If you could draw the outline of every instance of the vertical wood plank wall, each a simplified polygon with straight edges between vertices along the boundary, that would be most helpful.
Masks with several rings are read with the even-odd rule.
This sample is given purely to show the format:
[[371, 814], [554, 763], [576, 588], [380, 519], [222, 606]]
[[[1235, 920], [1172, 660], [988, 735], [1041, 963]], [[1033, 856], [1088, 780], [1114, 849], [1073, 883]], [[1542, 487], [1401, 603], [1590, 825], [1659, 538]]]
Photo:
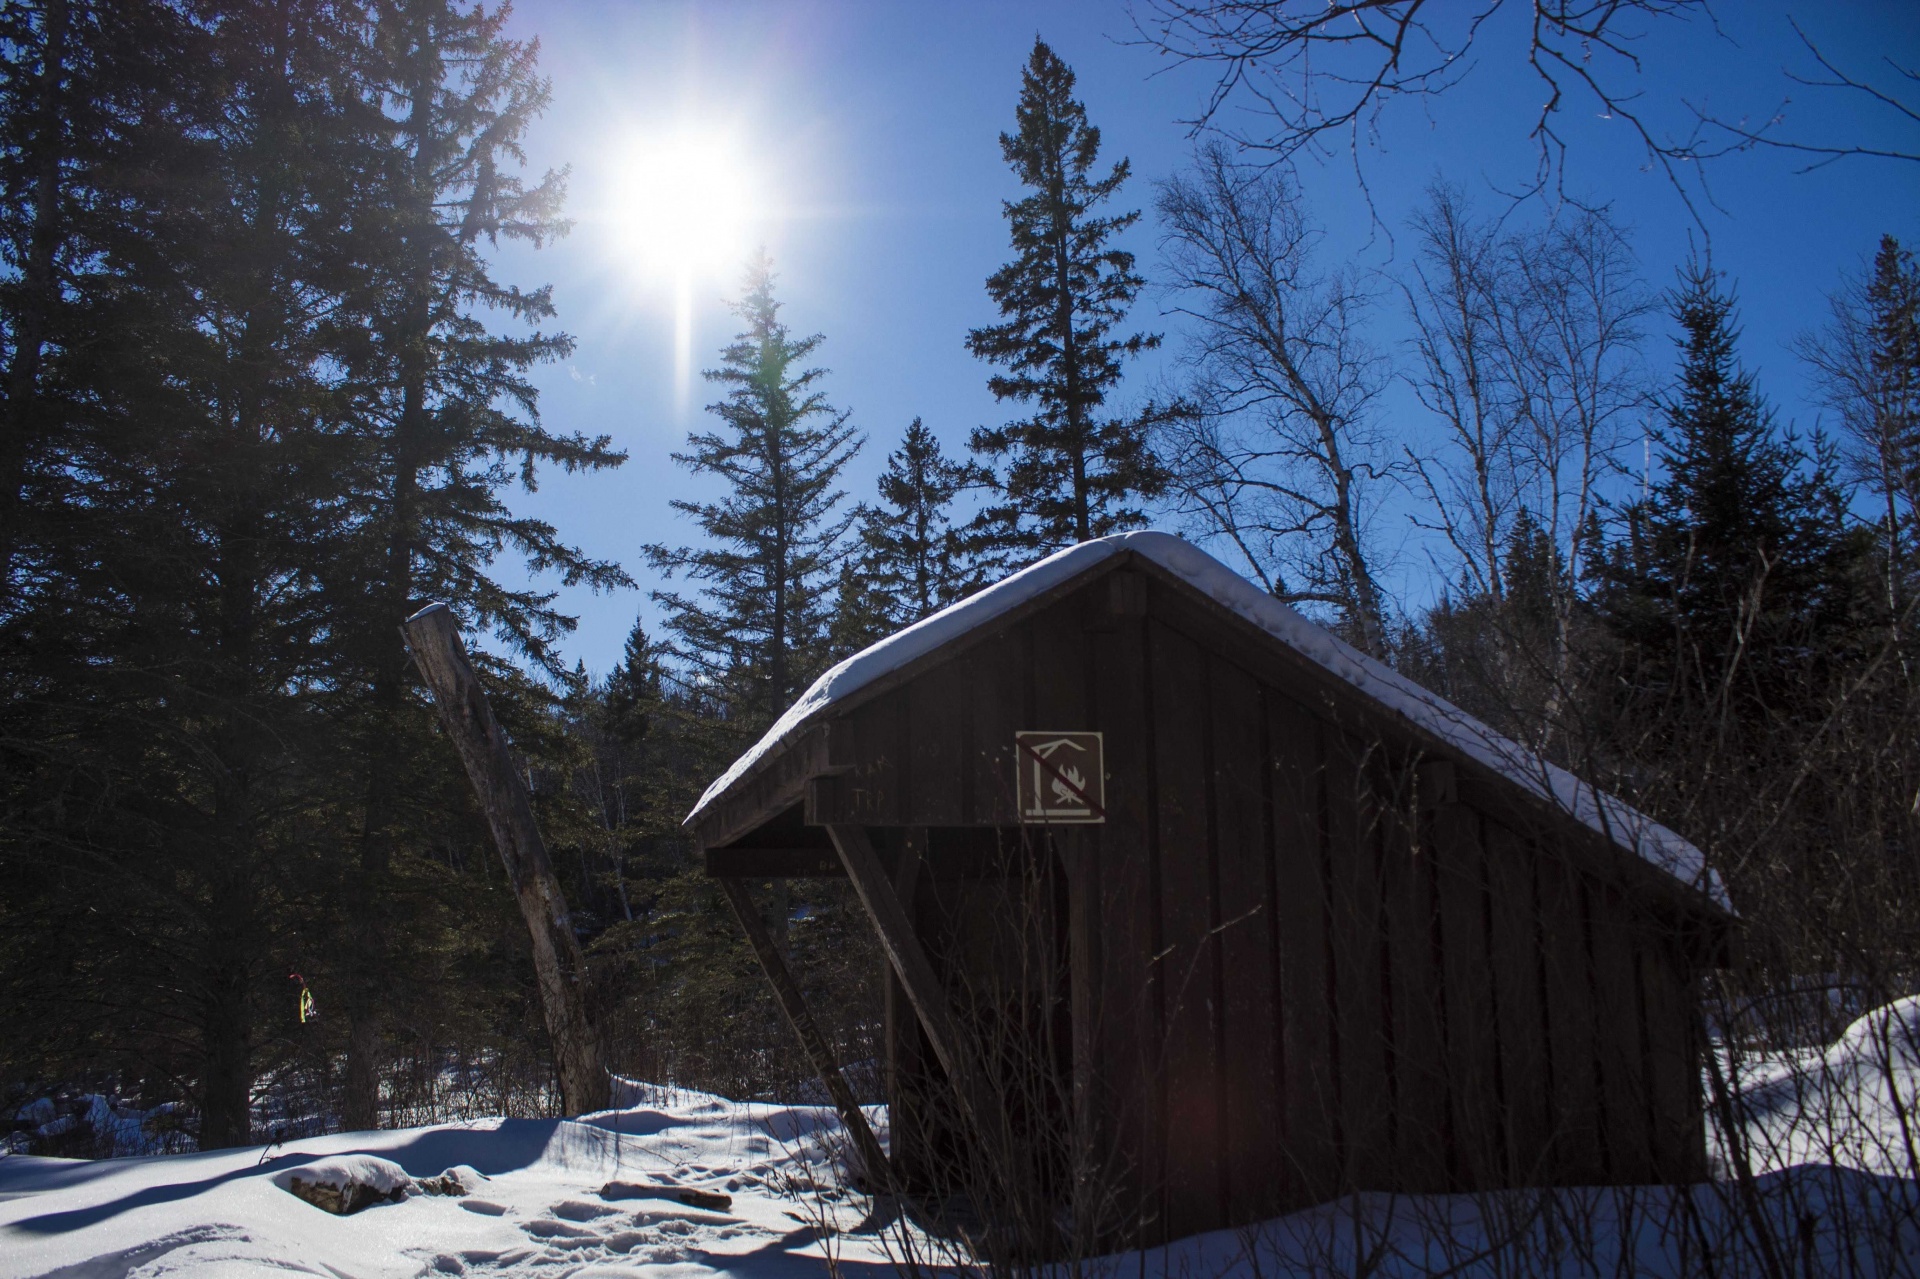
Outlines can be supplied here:
[[1212, 735], [1213, 830], [1216, 847], [1219, 966], [1222, 976], [1221, 1039], [1225, 1196], [1229, 1218], [1253, 1221], [1276, 1214], [1287, 1201], [1288, 1180], [1281, 1152], [1287, 1141], [1281, 1107], [1286, 1088], [1282, 1051], [1277, 908], [1262, 689], [1251, 676], [1229, 665], [1212, 666], [1209, 692]]
[[[1135, 1239], [1166, 1238], [1265, 1217], [1354, 1187], [1411, 1190], [1678, 1179], [1699, 1174], [1703, 1156], [1689, 965], [1678, 942], [1632, 897], [1468, 802], [1423, 807], [1406, 743], [1372, 740], [1282, 666], [1225, 655], [1181, 599], [1155, 583], [1146, 616], [1099, 620], [1083, 599], [1065, 599], [851, 712], [860, 764], [835, 784], [836, 819], [878, 826], [1016, 826], [1012, 739], [1016, 729], [1098, 729], [1105, 735], [1108, 823], [1059, 831], [1052, 842], [1066, 881], [1074, 1113]], [[905, 1071], [935, 1069], [904, 1030], [890, 1036]]]

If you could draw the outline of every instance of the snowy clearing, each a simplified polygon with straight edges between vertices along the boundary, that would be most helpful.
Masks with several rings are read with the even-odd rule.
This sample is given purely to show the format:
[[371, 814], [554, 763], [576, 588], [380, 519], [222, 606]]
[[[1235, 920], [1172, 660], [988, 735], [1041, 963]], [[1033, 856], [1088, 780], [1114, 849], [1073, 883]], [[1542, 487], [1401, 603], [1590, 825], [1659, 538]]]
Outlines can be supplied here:
[[[430, 1275], [783, 1279], [892, 1275], [906, 1227], [863, 1197], [810, 1194], [835, 1180], [826, 1152], [838, 1145], [838, 1122], [830, 1108], [737, 1103], [706, 1094], [627, 1084], [639, 1104], [574, 1121], [501, 1119], [296, 1140], [287, 1146], [93, 1161], [0, 1155], [0, 1279], [142, 1279], [309, 1274], [348, 1279]], [[1826, 1049], [1759, 1060], [1742, 1071], [1755, 1180], [1749, 1189], [1730, 1179], [1689, 1188], [1639, 1187], [1428, 1196], [1362, 1195], [1241, 1230], [1214, 1233], [1081, 1266], [1081, 1274], [1199, 1279], [1278, 1279], [1314, 1275], [1736, 1275], [1776, 1269], [1767, 1253], [1796, 1273], [1886, 1276], [1920, 1274], [1920, 1186], [1908, 1137], [1920, 1084], [1920, 997], [1868, 1012]], [[337, 1217], [283, 1190], [296, 1176], [338, 1184], [357, 1177], [384, 1194], [452, 1172], [430, 1190]], [[914, 1229], [910, 1246], [921, 1259], [949, 1263], [954, 1251]], [[673, 1192], [692, 1191], [731, 1198], [723, 1211], [673, 1201]], [[885, 1139], [885, 1111], [874, 1110], [875, 1130]]]
[[[185, 1275], [329, 1274], [357, 1279], [434, 1274], [644, 1274], [688, 1279], [715, 1272], [756, 1278], [826, 1274], [821, 1239], [797, 1201], [779, 1192], [787, 1177], [806, 1177], [821, 1130], [835, 1122], [829, 1109], [735, 1104], [701, 1094], [660, 1092], [660, 1102], [573, 1121], [508, 1119], [301, 1139], [284, 1146], [98, 1162], [0, 1156], [0, 1275], [111, 1279]], [[466, 1164], [488, 1179], [467, 1197], [419, 1195], [336, 1218], [275, 1185], [284, 1173], [324, 1161], [339, 1170], [353, 1154], [377, 1155], [420, 1180]], [[707, 1211], [660, 1199], [605, 1201], [597, 1193], [606, 1182], [622, 1179], [703, 1189], [732, 1196], [730, 1212]], [[862, 1260], [858, 1246], [848, 1245], [849, 1260]]]
[[[816, 1208], [785, 1192], [789, 1177], [805, 1180], [834, 1121], [827, 1109], [738, 1104], [682, 1092], [673, 1101], [571, 1121], [504, 1120], [312, 1139], [281, 1148], [87, 1162], [8, 1156], [0, 1158], [0, 1276], [94, 1279], [310, 1274], [345, 1279], [437, 1275], [514, 1276], [784, 1279], [891, 1274], [899, 1224], [869, 1217], [867, 1201], [850, 1198], [828, 1206], [835, 1228], [822, 1232]], [[1364, 1195], [1242, 1231], [1224, 1231], [1086, 1267], [1086, 1273], [1256, 1279], [1355, 1272], [1357, 1256], [1382, 1275], [1413, 1276], [1462, 1267], [1457, 1273], [1682, 1275], [1699, 1272], [1704, 1250], [1733, 1274], [1756, 1262], [1747, 1221], [1730, 1187], [1709, 1185], [1684, 1192], [1661, 1188], [1421, 1197]], [[1762, 1178], [1759, 1187], [1768, 1223], [1821, 1271], [1907, 1275], [1920, 1248], [1914, 1182], [1809, 1166]], [[466, 1163], [488, 1178], [468, 1198], [417, 1196], [336, 1218], [275, 1185], [288, 1170], [324, 1161], [341, 1168], [352, 1153], [378, 1155], [422, 1179]], [[707, 1211], [657, 1199], [604, 1201], [597, 1190], [618, 1177], [730, 1194], [730, 1211]]]
[[[1912, 1178], [1920, 1172], [1920, 995], [1874, 1009], [1856, 1020], [1829, 1046], [1744, 1060], [1737, 1071], [1728, 1069], [1743, 1100], [1748, 1157], [1756, 1170], [1774, 1171], [1806, 1164], [1831, 1164], [1870, 1173]], [[1714, 1153], [1724, 1163], [1728, 1156], [1723, 1143]]]

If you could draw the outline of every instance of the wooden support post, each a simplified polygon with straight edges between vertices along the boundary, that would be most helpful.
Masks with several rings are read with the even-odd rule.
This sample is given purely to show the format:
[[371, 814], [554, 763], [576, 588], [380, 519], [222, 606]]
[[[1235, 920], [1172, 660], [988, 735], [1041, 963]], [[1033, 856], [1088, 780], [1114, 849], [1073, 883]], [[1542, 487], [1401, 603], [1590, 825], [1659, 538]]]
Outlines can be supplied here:
[[954, 1087], [965, 1118], [983, 1141], [996, 1146], [1008, 1133], [998, 1101], [983, 1085], [971, 1052], [962, 1039], [939, 979], [918, 939], [909, 918], [863, 827], [837, 823], [826, 826], [852, 883], [872, 919], [883, 948], [921, 1022], [936, 1055]]
[[564, 1107], [570, 1115], [607, 1108], [610, 1081], [600, 1059], [597, 1035], [585, 1011], [586, 962], [570, 922], [570, 914], [533, 815], [528, 791], [514, 762], [507, 737], [494, 718], [460, 637], [456, 619], [446, 604], [436, 602], [406, 620], [404, 631], [415, 662], [431, 689], [439, 716], [463, 763], [490, 828], [530, 934], [545, 1019], [553, 1047]]
[[882, 1191], [889, 1181], [888, 1161], [806, 1004], [802, 994], [758, 912], [744, 883], [735, 877], [716, 880], [748, 938], [786, 1018], [826, 1088], [865, 1169], [870, 1188]]

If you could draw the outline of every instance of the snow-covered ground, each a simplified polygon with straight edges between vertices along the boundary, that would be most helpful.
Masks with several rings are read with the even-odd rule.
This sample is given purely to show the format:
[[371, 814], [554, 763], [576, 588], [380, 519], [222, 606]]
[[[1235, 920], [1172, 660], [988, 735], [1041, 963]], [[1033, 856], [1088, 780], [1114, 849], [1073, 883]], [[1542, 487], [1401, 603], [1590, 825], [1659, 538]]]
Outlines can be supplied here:
[[1920, 1017], [1920, 997], [1910, 997], [1873, 1010], [1853, 1022], [1831, 1045], [1725, 1064], [1742, 1101], [1749, 1161], [1758, 1169], [1773, 1170], [1811, 1163], [1830, 1163], [1862, 1171], [1912, 1178], [1920, 1176]]
[[[677, 1279], [874, 1279], [894, 1272], [902, 1225], [859, 1196], [818, 1197], [835, 1180], [824, 1150], [837, 1144], [837, 1122], [828, 1108], [749, 1104], [640, 1086], [638, 1104], [575, 1121], [503, 1119], [295, 1140], [284, 1147], [93, 1161], [0, 1155], [0, 1278], [141, 1279], [312, 1274], [341, 1279], [451, 1275]], [[1920, 1276], [1920, 1186], [1908, 1157], [1920, 1074], [1920, 999], [1870, 1012], [1829, 1048], [1746, 1066], [1755, 1180], [1724, 1179], [1693, 1188], [1639, 1187], [1421, 1197], [1366, 1194], [1243, 1230], [1224, 1231], [1078, 1267], [1080, 1276], [1186, 1279], [1289, 1279], [1293, 1276], [1826, 1274]], [[294, 1170], [356, 1154], [379, 1156], [420, 1180], [466, 1164], [484, 1177], [467, 1197], [416, 1195], [337, 1218], [283, 1190]], [[610, 1180], [730, 1194], [727, 1210], [707, 1210], [660, 1198], [601, 1198]]]
[[[0, 1277], [55, 1275], [76, 1279], [313, 1274], [358, 1279], [439, 1274], [592, 1276], [641, 1274], [678, 1279], [721, 1273], [755, 1279], [826, 1275], [829, 1248], [846, 1273], [884, 1258], [876, 1242], [854, 1234], [822, 1236], [803, 1200], [782, 1193], [784, 1184], [819, 1167], [819, 1135], [836, 1122], [828, 1109], [737, 1104], [682, 1091], [650, 1104], [573, 1121], [508, 1119], [302, 1139], [280, 1147], [93, 1162], [0, 1155]], [[336, 1218], [277, 1187], [275, 1174], [350, 1152], [379, 1155], [421, 1179], [467, 1164], [488, 1178], [468, 1197], [417, 1196]], [[696, 1188], [732, 1195], [730, 1211], [707, 1211], [660, 1199], [602, 1200], [599, 1188], [613, 1180]]]

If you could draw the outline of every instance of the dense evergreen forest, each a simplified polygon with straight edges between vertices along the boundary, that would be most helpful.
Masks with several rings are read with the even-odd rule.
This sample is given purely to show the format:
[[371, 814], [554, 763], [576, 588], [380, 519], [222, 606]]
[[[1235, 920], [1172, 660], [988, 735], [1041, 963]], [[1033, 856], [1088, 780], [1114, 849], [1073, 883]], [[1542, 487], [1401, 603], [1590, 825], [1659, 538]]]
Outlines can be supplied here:
[[[742, 1097], [801, 1096], [815, 1087], [738, 931], [678, 827], [703, 787], [832, 662], [1062, 545], [1148, 523], [1188, 532], [1282, 598], [1533, 748], [1629, 798], [1706, 849], [1747, 919], [1738, 965], [1720, 978], [1721, 1024], [1817, 1035], [1915, 986], [1920, 942], [1920, 266], [1891, 236], [1806, 321], [1799, 352], [1825, 397], [1821, 431], [1795, 431], [1768, 402], [1767, 369], [1741, 341], [1737, 287], [1702, 256], [1670, 280], [1648, 280], [1625, 229], [1599, 207], [1486, 207], [1437, 181], [1388, 281], [1326, 259], [1292, 168], [1203, 146], [1189, 170], [1148, 186], [1105, 149], [1063, 61], [1037, 41], [1000, 142], [1014, 180], [1007, 263], [984, 283], [1000, 322], [961, 335], [1009, 416], [950, 453], [929, 425], [855, 423], [765, 256], [747, 263], [734, 300], [738, 336], [714, 358], [711, 412], [673, 459], [719, 496], [675, 501], [688, 539], [604, 563], [514, 507], [516, 489], [557, 468], [635, 484], [610, 441], [540, 417], [535, 372], [572, 348], [546, 288], [498, 276], [497, 246], [564, 235], [564, 174], [531, 167], [521, 144], [549, 96], [533, 46], [508, 37], [503, 10], [445, 0], [22, 0], [0, 6], [0, 1112], [94, 1093], [143, 1112], [172, 1102], [159, 1142], [183, 1148], [558, 1106], [526, 937], [482, 819], [401, 639], [399, 622], [429, 600], [456, 610], [517, 750], [593, 971], [592, 1008], [611, 1070]], [[756, 890], [844, 1061], [873, 1061], [881, 957], [843, 888], [800, 881]], [[567, 664], [555, 585], [651, 591], [618, 665], [601, 677]], [[1126, 374], [1163, 340], [1129, 318], [1150, 282], [1172, 297], [1178, 385], [1151, 400]], [[97, 1128], [17, 1121], [16, 1147], [60, 1155], [112, 1152]], [[1382, 552], [1412, 520], [1443, 588], [1412, 591]], [[863, 446], [886, 455], [875, 492], [848, 495], [844, 468]], [[1415, 336], [1392, 346], [1374, 337], [1390, 310]]]

